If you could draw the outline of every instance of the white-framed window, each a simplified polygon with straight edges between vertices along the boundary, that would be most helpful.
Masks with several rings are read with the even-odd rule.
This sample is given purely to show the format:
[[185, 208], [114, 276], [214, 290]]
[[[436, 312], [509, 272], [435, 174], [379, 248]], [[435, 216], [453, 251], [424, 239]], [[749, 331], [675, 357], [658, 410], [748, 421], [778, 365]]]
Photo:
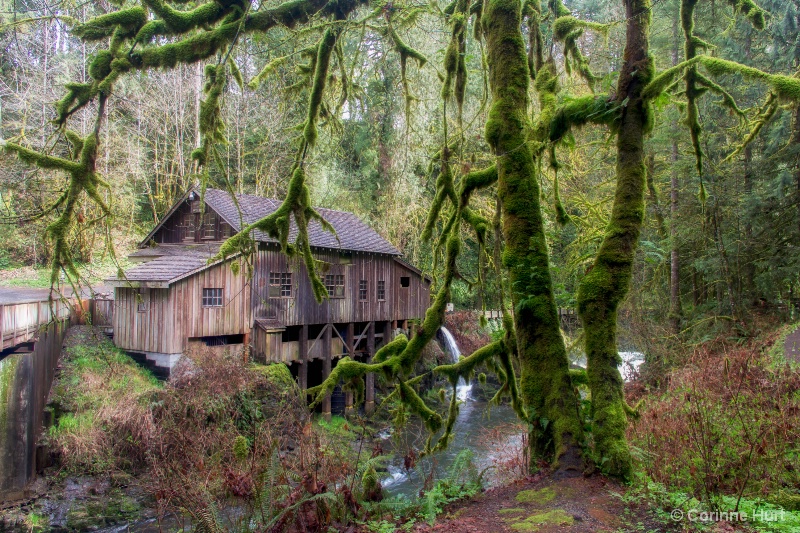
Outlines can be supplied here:
[[359, 283], [359, 301], [363, 301], [367, 300], [368, 292], [368, 281], [366, 280], [360, 280]]
[[282, 272], [271, 272], [269, 282], [269, 298], [288, 298], [292, 297], [292, 273]]
[[223, 307], [223, 288], [202, 288], [202, 307]]
[[324, 283], [328, 292], [329, 298], [344, 298], [344, 274], [327, 274], [324, 279]]

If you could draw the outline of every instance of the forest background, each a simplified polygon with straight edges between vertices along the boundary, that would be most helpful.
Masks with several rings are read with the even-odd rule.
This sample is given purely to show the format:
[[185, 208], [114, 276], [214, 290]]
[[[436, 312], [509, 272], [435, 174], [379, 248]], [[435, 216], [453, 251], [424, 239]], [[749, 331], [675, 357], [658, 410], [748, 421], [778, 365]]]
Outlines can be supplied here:
[[[705, 134], [702, 139], [707, 165], [702, 181], [697, 174], [688, 129], [680, 127], [681, 109], [666, 95], [657, 101], [658, 120], [648, 143], [648, 211], [626, 307], [649, 322], [678, 332], [712, 316], [735, 317], [752, 305], [788, 307], [798, 293], [800, 226], [800, 126], [795, 108], [778, 108], [748, 147], [731, 159], [726, 158], [749, 130], [740, 117], [711, 98], [700, 102]], [[428, 170], [441, 128], [439, 67], [449, 36], [435, 21], [422, 18], [402, 36], [431, 60], [421, 68], [409, 61], [406, 74], [412, 98], [406, 107], [399, 55], [365, 25], [362, 43], [345, 43], [345, 55], [352, 59], [348, 75], [355, 92], [337, 115], [326, 116], [317, 149], [307, 162], [314, 205], [355, 212], [423, 269], [432, 272], [433, 253], [418, 237], [436, 189]], [[72, 245], [87, 278], [96, 281], [117, 270], [110, 246], [121, 259], [198, 177], [190, 152], [200, 144], [198, 114], [203, 85], [202, 65], [178, 66], [170, 71], [137, 73], [120, 81], [111, 102], [108, 124], [102, 131], [99, 171], [111, 187], [104, 192], [113, 216], [102, 216], [93, 205], [84, 205]], [[282, 58], [301, 55], [312, 42], [289, 32], [256, 37], [235, 48], [232, 58], [247, 83], [269, 65], [270, 76], [264, 84], [226, 85], [222, 110], [229, 142], [220, 149], [227, 173], [210, 166], [211, 186], [282, 199], [294, 154], [295, 126], [302, 122], [305, 98], [289, 98], [302, 74]], [[29, 1], [1, 2], [0, 138], [22, 134], [26, 142], [42, 148], [53, 142], [53, 103], [61, 97], [65, 81], [87, 81], [86, 61], [96, 50], [69, 34], [69, 26], [114, 8], [109, 3], [66, 1], [55, 3]], [[613, 189], [614, 146], [609, 136], [587, 127], [558, 148], [559, 170], [545, 174], [542, 185], [557, 303], [562, 307], [573, 307], [577, 283], [591, 263], [608, 219]], [[2, 284], [48, 284], [49, 253], [44, 229], [51, 219], [37, 216], [60, 194], [66, 182], [5, 155], [0, 158], [0, 276]], [[799, 65], [798, 8], [792, 1], [763, 5], [773, 15], [761, 33], [722, 6], [701, 4], [698, 9], [700, 36], [714, 46], [721, 56], [770, 72], [785, 72]], [[617, 2], [588, 0], [566, 3], [580, 20], [612, 23], [606, 37], [586, 32], [578, 41], [604, 91], [613, 87], [624, 41], [624, 13]], [[483, 292], [477, 289], [478, 245], [467, 233], [452, 298], [459, 309], [497, 306], [496, 281], [489, 270]], [[651, 46], [659, 71], [678, 62], [683, 53], [677, 1], [663, 0], [653, 5], [654, 27]], [[467, 49], [468, 80], [465, 116], [468, 143], [481, 148], [486, 109], [483, 80], [479, 74], [481, 51]], [[743, 109], [761, 105], [765, 89], [735, 78], [725, 85]], [[589, 93], [584, 82], [561, 71], [562, 101]], [[554, 182], [572, 223], [559, 226], [554, 199]], [[474, 201], [480, 212], [490, 220], [495, 206], [490, 194]], [[78, 133], [86, 134], [90, 124], [87, 114]]]

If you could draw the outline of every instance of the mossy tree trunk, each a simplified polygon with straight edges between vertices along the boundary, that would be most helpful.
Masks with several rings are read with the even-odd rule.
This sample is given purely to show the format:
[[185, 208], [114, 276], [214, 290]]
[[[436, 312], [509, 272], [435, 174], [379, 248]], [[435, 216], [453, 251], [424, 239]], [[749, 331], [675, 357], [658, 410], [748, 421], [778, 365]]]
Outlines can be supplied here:
[[618, 83], [617, 100], [622, 107], [617, 143], [616, 187], [611, 219], [592, 268], [581, 281], [578, 293], [578, 312], [584, 327], [588, 364], [587, 371], [592, 401], [594, 450], [601, 469], [612, 475], [627, 478], [631, 472], [631, 457], [625, 436], [627, 417], [621, 377], [618, 366], [621, 362], [617, 349], [617, 314], [619, 305], [629, 290], [635, 252], [644, 216], [645, 164], [644, 138], [650, 124], [650, 107], [642, 95], [642, 89], [652, 79], [653, 65], [648, 53], [650, 14], [650, 0], [625, 0], [627, 23], [627, 32], [623, 66]]
[[497, 157], [498, 189], [502, 210], [502, 225], [505, 244], [502, 261], [508, 273], [511, 287], [517, 345], [521, 372], [521, 394], [532, 428], [530, 443], [534, 455], [548, 459], [564, 470], [581, 468], [582, 463], [580, 448], [582, 431], [576, 395], [570, 379], [565, 346], [561, 335], [549, 269], [548, 254], [541, 211], [537, 169], [527, 142], [529, 73], [525, 47], [521, 30], [521, 4], [519, 0], [489, 0], [482, 21], [487, 47], [492, 104], [486, 126], [486, 138]]

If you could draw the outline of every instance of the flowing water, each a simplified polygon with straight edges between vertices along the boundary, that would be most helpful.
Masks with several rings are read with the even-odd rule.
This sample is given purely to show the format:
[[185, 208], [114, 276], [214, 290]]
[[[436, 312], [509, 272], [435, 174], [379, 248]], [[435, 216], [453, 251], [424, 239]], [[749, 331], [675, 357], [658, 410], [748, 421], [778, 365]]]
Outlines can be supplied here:
[[[428, 472], [435, 467], [437, 477], [445, 477], [456, 457], [464, 450], [471, 450], [474, 461], [479, 470], [489, 467], [505, 453], [518, 446], [521, 435], [518, 419], [510, 406], [505, 405], [489, 407], [488, 402], [473, 398], [473, 385], [461, 378], [456, 388], [456, 396], [461, 403], [458, 416], [453, 429], [453, 437], [448, 448], [420, 461], [416, 468], [405, 469], [403, 456], [408, 449], [423, 449], [427, 433], [421, 425], [411, 423], [398, 435], [385, 434], [386, 446], [394, 448], [395, 456], [388, 466], [388, 476], [382, 480], [382, 484], [388, 494], [412, 496], [417, 494], [423, 486], [424, 481], [422, 472]], [[461, 354], [455, 338], [446, 328], [442, 326], [440, 334], [446, 352], [453, 362], [457, 362]]]
[[[421, 461], [417, 468], [405, 469], [403, 454], [410, 449], [422, 449], [427, 433], [420, 424], [411, 424], [395, 437], [388, 432], [383, 435], [387, 448], [393, 448], [395, 455], [388, 467], [388, 476], [381, 480], [387, 494], [413, 496], [419, 492], [424, 482], [422, 472], [427, 472], [435, 466], [437, 477], [445, 476], [457, 456], [464, 450], [469, 449], [473, 454], [473, 459], [479, 470], [489, 467], [498, 459], [508, 459], [508, 451], [519, 448], [522, 431], [517, 417], [509, 405], [489, 407], [487, 402], [473, 398], [473, 385], [461, 379], [456, 388], [457, 397], [461, 402], [459, 414], [453, 429], [453, 438], [447, 449]], [[632, 380], [645, 357], [640, 351], [619, 351], [623, 361], [620, 371], [625, 381]], [[461, 354], [455, 338], [447, 328], [441, 327], [440, 336], [446, 352], [453, 362], [457, 362]], [[583, 354], [576, 363], [585, 368], [587, 358]]]

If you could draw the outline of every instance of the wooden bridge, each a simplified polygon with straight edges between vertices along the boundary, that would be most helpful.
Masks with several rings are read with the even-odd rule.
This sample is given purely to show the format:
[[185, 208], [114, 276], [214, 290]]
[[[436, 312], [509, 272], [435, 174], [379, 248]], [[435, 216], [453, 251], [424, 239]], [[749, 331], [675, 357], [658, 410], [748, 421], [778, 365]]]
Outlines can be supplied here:
[[4, 294], [0, 301], [0, 350], [5, 356], [7, 351], [11, 353], [29, 351], [30, 346], [42, 328], [55, 321], [69, 319], [73, 309], [72, 300], [57, 299], [50, 301], [46, 292], [42, 294], [30, 294], [34, 291], [19, 291], [23, 295], [15, 301], [14, 291], [8, 295]]

